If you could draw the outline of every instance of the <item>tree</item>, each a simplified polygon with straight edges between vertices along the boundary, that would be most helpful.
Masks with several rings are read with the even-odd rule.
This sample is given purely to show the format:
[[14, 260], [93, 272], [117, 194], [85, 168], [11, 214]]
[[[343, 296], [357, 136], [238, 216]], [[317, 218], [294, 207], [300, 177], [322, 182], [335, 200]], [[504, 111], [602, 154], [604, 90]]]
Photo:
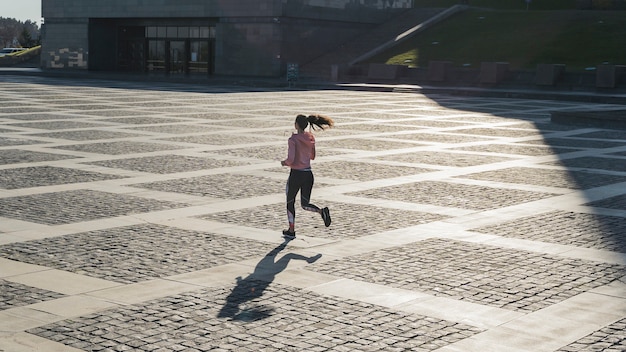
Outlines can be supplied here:
[[35, 46], [35, 42], [32, 38], [29, 30], [25, 27], [23, 27], [22, 31], [19, 38], [19, 41], [22, 47], [30, 48], [31, 47]]
[[[37, 24], [29, 20], [22, 22], [12, 18], [6, 18], [0, 17], [0, 47], [14, 46], [14, 41], [18, 41], [23, 46], [33, 46], [38, 44], [40, 39], [40, 30]], [[24, 39], [25, 29], [29, 33]], [[23, 40], [30, 38], [30, 42], [27, 40]]]

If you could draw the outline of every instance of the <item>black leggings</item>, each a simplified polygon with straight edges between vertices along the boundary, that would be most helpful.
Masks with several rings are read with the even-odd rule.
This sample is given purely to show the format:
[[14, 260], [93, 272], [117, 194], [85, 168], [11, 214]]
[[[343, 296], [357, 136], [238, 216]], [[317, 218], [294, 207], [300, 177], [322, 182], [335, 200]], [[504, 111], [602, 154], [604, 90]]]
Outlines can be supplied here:
[[301, 207], [305, 210], [320, 213], [320, 208], [315, 205], [310, 203], [311, 194], [314, 182], [314, 177], [312, 171], [308, 170], [296, 170], [292, 169], [288, 178], [286, 191], [287, 199], [287, 211], [289, 224], [292, 225], [295, 223], [295, 199], [298, 192], [300, 191], [301, 201]]

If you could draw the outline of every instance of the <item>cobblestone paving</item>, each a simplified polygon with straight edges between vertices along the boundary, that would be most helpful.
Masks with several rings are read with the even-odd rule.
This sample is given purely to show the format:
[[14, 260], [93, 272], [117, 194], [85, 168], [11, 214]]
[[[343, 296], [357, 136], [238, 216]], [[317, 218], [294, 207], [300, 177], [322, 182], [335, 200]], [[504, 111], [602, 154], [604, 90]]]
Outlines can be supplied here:
[[561, 160], [557, 162], [545, 164], [550, 165], [564, 166], [568, 168], [598, 169], [603, 170], [615, 171], [622, 172], [626, 172], [626, 159], [615, 158], [599, 157], [582, 157], [578, 158], [568, 159]]
[[350, 300], [338, 302], [332, 298], [276, 284], [252, 280], [243, 280], [235, 288], [225, 287], [193, 292], [86, 316], [78, 319], [65, 321], [31, 330], [31, 333], [80, 349], [90, 351], [124, 350], [155, 351], [385, 351], [430, 351], [481, 332], [477, 328], [413, 314], [402, 313], [381, 307]]
[[151, 189], [165, 192], [184, 193], [198, 196], [211, 197], [225, 199], [240, 199], [250, 197], [260, 196], [277, 193], [284, 193], [286, 180], [281, 181], [268, 178], [249, 175], [225, 174], [214, 175], [155, 182], [151, 183], [133, 184], [134, 187]]
[[4, 149], [0, 151], [0, 164], [3, 165], [16, 164], [23, 163], [36, 162], [51, 161], [75, 158], [74, 156], [56, 154], [36, 152], [24, 150], [16, 149]]
[[[219, 150], [219, 155], [232, 155], [244, 158], [253, 158], [263, 160], [271, 160], [276, 161], [277, 164], [280, 165], [279, 161], [285, 159], [287, 154], [287, 143], [284, 143], [284, 145], [278, 146], [271, 145], [271, 146], [256, 147], [238, 148]], [[318, 151], [323, 153], [323, 150], [318, 150]]]
[[481, 138], [461, 135], [447, 134], [418, 133], [411, 134], [400, 134], [395, 136], [396, 138], [416, 141], [418, 142], [451, 143], [461, 143], [476, 142], [482, 140]]
[[579, 127], [573, 126], [565, 125], [546, 122], [523, 122], [523, 123], [507, 125], [506, 127], [511, 128], [523, 128], [537, 130], [544, 132], [561, 131], [568, 131], [577, 129]]
[[267, 142], [273, 140], [260, 136], [231, 135], [212, 134], [204, 135], [181, 137], [177, 137], [167, 138], [163, 140], [170, 141], [202, 144], [215, 145], [234, 145], [241, 144], [260, 143]]
[[62, 139], [72, 140], [79, 141], [89, 141], [102, 139], [127, 138], [135, 137], [140, 135], [129, 133], [94, 130], [76, 130], [78, 131], [57, 132], [49, 133], [29, 134], [29, 136]]
[[511, 183], [540, 185], [538, 186], [558, 187], [576, 189], [586, 189], [626, 181], [626, 176], [621, 176], [607, 175], [593, 172], [566, 170], [557, 170], [533, 168], [519, 168], [504, 169], [461, 176], [463, 178]]
[[[303, 235], [334, 239], [341, 238], [356, 238], [383, 232], [445, 219], [445, 216], [417, 211], [409, 211], [362, 205], [312, 200], [311, 202], [321, 207], [329, 207], [334, 224], [329, 228], [325, 228], [321, 217], [317, 214], [303, 210], [299, 206], [299, 196], [296, 201], [296, 232]], [[287, 227], [287, 214], [285, 205], [281, 203], [267, 206], [263, 208], [263, 216], [259, 216], [259, 208], [250, 208], [204, 215], [200, 218], [235, 224], [244, 224], [250, 227], [274, 230], [278, 233]]]
[[38, 144], [42, 142], [15, 138], [0, 137], [0, 145], [1, 147], [8, 146], [14, 146], [27, 145]]
[[579, 134], [578, 133], [577, 137], [584, 138], [608, 139], [613, 140], [626, 140], [626, 131], [612, 130], [604, 130], [602, 131], [598, 131]]
[[44, 108], [23, 108], [15, 107], [7, 108], [3, 107], [1, 108], [0, 109], [0, 113], [5, 114], [27, 113], [30, 113], [45, 112], [48, 110]]
[[395, 166], [362, 162], [342, 161], [335, 161], [331, 162], [317, 163], [315, 170], [315, 177], [327, 177], [343, 179], [348, 179], [360, 181], [367, 181], [379, 179], [382, 177], [389, 178], [414, 175], [420, 173], [434, 171], [431, 169], [412, 167]]
[[598, 149], [607, 148], [619, 147], [623, 146], [623, 142], [612, 141], [602, 140], [584, 139], [576, 138], [548, 138], [540, 140], [523, 142], [523, 143], [528, 144], [540, 144], [548, 146], [562, 147], [585, 148], [594, 148]]
[[320, 142], [321, 146], [329, 148], [354, 149], [357, 150], [374, 151], [398, 149], [410, 148], [418, 146], [420, 144], [411, 143], [407, 142], [407, 143], [385, 140], [363, 139], [359, 139], [349, 138], [351, 139], [339, 140], [332, 140]]
[[214, 132], [217, 130], [223, 129], [224, 127], [208, 125], [200, 125], [196, 124], [192, 125], [182, 124], [175, 124], [173, 125], [162, 125], [152, 126], [132, 127], [132, 131], [143, 131], [161, 133], [177, 134], [194, 133], [203, 133]]
[[[450, 121], [440, 120], [415, 120], [410, 120], [396, 121], [392, 123], [396, 125], [419, 127], [435, 127], [437, 128], [456, 127], [468, 125], [466, 123]], [[407, 130], [406, 126], [404, 129]]]
[[[112, 123], [119, 123], [131, 125], [157, 124], [183, 122], [183, 120], [176, 119], [172, 118], [154, 117], [118, 117], [119, 118], [107, 119], [101, 119], [97, 121]], [[113, 113], [118, 113], [122, 116], [126, 114], [123, 112], [106, 112], [108, 113], [103, 115], [109, 116]], [[97, 116], [102, 116], [102, 114], [98, 112]]]
[[384, 124], [368, 124], [362, 123], [364, 124], [360, 124], [351, 126], [353, 130], [360, 131], [369, 132], [384, 133], [391, 132], [391, 133], [395, 132], [399, 132], [406, 131], [408, 128], [404, 126], [399, 126]]
[[536, 130], [515, 129], [495, 128], [474, 128], [470, 129], [466, 129], [456, 130], [452, 133], [471, 134], [484, 136], [507, 137], [523, 137], [530, 136], [541, 135], [541, 132]]
[[493, 153], [516, 154], [532, 156], [539, 156], [559, 154], [563, 153], [574, 152], [578, 150], [573, 148], [557, 148], [545, 146], [540, 147], [505, 144], [489, 144], [491, 145], [486, 145], [467, 147], [455, 149], [458, 150], [482, 152]]
[[53, 148], [64, 150], [68, 150], [91, 153], [117, 155], [133, 153], [143, 153], [167, 150], [182, 149], [182, 147], [152, 143], [148, 143], [127, 141], [119, 141], [115, 142], [82, 144], [58, 146]]
[[264, 254], [271, 248], [269, 244], [261, 244], [247, 240], [184, 230], [155, 225], [145, 225], [114, 228], [105, 230], [89, 232], [0, 246], [0, 252], [3, 257], [18, 261], [55, 268], [121, 283], [129, 283], [189, 272], [247, 259], [251, 256]]
[[[99, 111], [84, 111], [80, 114], [87, 115], [92, 115], [100, 117], [125, 117], [129, 116], [144, 115], [148, 113], [142, 111], [124, 110], [103, 110]], [[105, 119], [100, 119], [96, 121], [101, 121], [115, 123], [143, 124], [156, 123], [172, 122], [176, 122], [179, 120], [171, 119], [160, 119], [145, 117], [133, 118]]]
[[371, 253], [328, 262], [309, 268], [313, 270], [349, 278], [464, 300], [513, 310], [534, 311], [541, 309], [617, 279], [623, 274], [626, 266], [614, 265], [562, 258], [535, 253], [441, 239], [433, 239], [414, 243], [410, 245], [385, 249]]
[[[286, 158], [288, 149], [286, 141], [280, 145], [266, 145], [259, 147], [250, 147], [226, 149], [221, 149], [215, 152], [210, 152], [222, 155], [231, 155], [243, 158], [249, 159], [249, 158], [267, 161], [274, 161], [278, 165], [280, 165], [280, 160], [284, 160]], [[316, 141], [316, 158], [321, 159], [327, 156], [340, 154], [342, 153], [335, 150], [330, 151], [326, 149], [327, 145], [327, 141]]]
[[29, 114], [19, 114], [21, 115], [14, 114], [10, 115], [11, 120], [31, 121], [32, 120], [49, 120], [66, 119], [66, 116], [62, 114], [42, 113], [31, 113]]
[[596, 207], [615, 209], [626, 210], [626, 195], [620, 195], [588, 203], [585, 205]]
[[[551, 111], [611, 108], [611, 104], [427, 94], [402, 89], [392, 92], [333, 89], [314, 90], [79, 79], [59, 79], [2, 75], [0, 82], [0, 228], [0, 351], [53, 350], [76, 349], [86, 351], [432, 351], [447, 347], [446, 351], [615, 351], [624, 349], [626, 246], [624, 241], [626, 196], [619, 186], [626, 181], [624, 131], [552, 124]], [[333, 224], [327, 228], [318, 214], [296, 207], [296, 240], [283, 242], [281, 231], [287, 226], [284, 192], [289, 169], [278, 164], [285, 157], [296, 114], [323, 113], [335, 118], [335, 128], [316, 133], [317, 157], [312, 166], [316, 179], [312, 203], [330, 208]]]
[[46, 166], [40, 167], [30, 167], [4, 170], [0, 170], [0, 188], [14, 189], [54, 185], [97, 181], [123, 178], [121, 176], [109, 175], [93, 172], [63, 168], [59, 168]]
[[87, 190], [72, 191], [48, 193], [14, 197], [0, 198], [0, 208], [4, 217], [44, 224], [65, 224], [126, 215], [184, 207], [186, 204], [147, 199], [131, 196]]
[[99, 127], [103, 126], [98, 124], [85, 122], [71, 121], [66, 120], [64, 121], [50, 121], [38, 122], [16, 123], [9, 124], [6, 126], [13, 127], [21, 127], [31, 129], [56, 130], [78, 129], [83, 128], [90, 128]]
[[397, 154], [386, 156], [376, 158], [382, 160], [427, 164], [434, 165], [458, 167], [476, 166], [477, 165], [493, 163], [511, 160], [511, 159], [505, 157], [469, 154], [455, 153], [439, 152], [422, 151], [415, 153], [401, 154]]
[[222, 127], [222, 128], [226, 126], [231, 127], [254, 128], [258, 127], [267, 128], [272, 127], [282, 129], [289, 128], [290, 122], [292, 122], [293, 118], [290, 113], [285, 119], [277, 120], [265, 119], [260, 126], [259, 123], [255, 118], [245, 119], [236, 119], [236, 115], [227, 116], [223, 119], [212, 121], [212, 123]]
[[64, 295], [58, 293], [27, 286], [22, 284], [12, 282], [0, 279], [0, 311], [12, 308], [19, 307], [55, 299], [63, 297]]
[[429, 204], [446, 207], [481, 210], [493, 209], [546, 198], [553, 196], [553, 194], [508, 189], [469, 185], [455, 184], [442, 182], [426, 181], [388, 187], [384, 187], [363, 191], [350, 193], [350, 195], [362, 197], [383, 199], [408, 202], [420, 204]]
[[93, 165], [97, 165], [112, 168], [117, 168], [145, 172], [160, 174], [164, 174], [216, 168], [228, 167], [240, 165], [244, 165], [246, 163], [227, 160], [219, 160], [208, 158], [189, 157], [178, 155], [165, 155], [160, 156], [137, 158], [131, 158], [115, 160], [110, 160], [87, 163]]
[[523, 218], [495, 225], [472, 229], [477, 232], [494, 234], [498, 236], [520, 238], [538, 241], [554, 243], [621, 252], [626, 253], [626, 239], [623, 235], [626, 231], [626, 223], [622, 217], [559, 211], [542, 214]]

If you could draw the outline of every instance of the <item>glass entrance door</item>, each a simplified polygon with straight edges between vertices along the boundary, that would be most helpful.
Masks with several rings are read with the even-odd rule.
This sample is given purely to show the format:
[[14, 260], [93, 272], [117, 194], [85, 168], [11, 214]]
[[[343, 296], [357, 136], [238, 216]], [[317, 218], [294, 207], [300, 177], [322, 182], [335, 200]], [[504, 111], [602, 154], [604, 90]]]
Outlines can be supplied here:
[[190, 58], [188, 66], [190, 74], [207, 74], [211, 73], [209, 69], [210, 56], [209, 43], [208, 41], [190, 41]]
[[149, 40], [148, 43], [149, 48], [148, 53], [147, 68], [148, 72], [165, 72], [166, 68], [166, 59], [165, 50], [166, 42], [163, 40]]
[[186, 72], [186, 68], [187, 60], [186, 55], [187, 51], [185, 47], [185, 41], [169, 41], [169, 68], [168, 72], [171, 74], [183, 74]]
[[209, 26], [146, 26], [144, 32], [144, 38], [147, 48], [145, 70], [149, 72], [159, 72], [172, 75], [192, 74], [197, 75], [210, 75], [214, 74], [215, 58], [215, 27]]

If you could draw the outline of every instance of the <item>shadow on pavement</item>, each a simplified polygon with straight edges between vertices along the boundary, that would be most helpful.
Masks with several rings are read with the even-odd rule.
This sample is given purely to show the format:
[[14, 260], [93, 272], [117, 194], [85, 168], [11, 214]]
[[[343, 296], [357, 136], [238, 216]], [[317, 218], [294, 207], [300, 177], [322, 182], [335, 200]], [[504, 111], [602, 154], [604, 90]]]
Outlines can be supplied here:
[[[586, 201], [580, 206], [589, 207], [586, 212], [565, 211], [540, 214], [492, 228], [496, 235], [504, 235], [497, 230], [507, 231], [520, 238], [622, 253], [626, 253], [626, 223], [620, 212], [626, 211], [626, 193], [617, 189], [626, 181], [626, 152], [623, 148], [626, 144], [626, 130], [611, 125], [595, 126], [571, 122], [556, 121], [544, 112], [538, 114], [535, 110], [537, 106], [551, 109], [552, 115], [556, 111], [579, 111], [581, 105], [587, 105], [583, 109], [593, 111], [598, 115], [621, 108], [610, 101], [602, 102], [569, 101], [529, 98], [513, 98], [499, 97], [498, 101], [491, 100], [487, 97], [468, 93], [462, 96], [456, 95], [426, 94], [424, 95], [439, 105], [450, 109], [489, 115], [534, 126], [541, 138], [517, 144], [533, 147], [549, 147], [557, 161], [539, 163], [546, 166], [545, 175], [539, 174], [542, 169], [526, 168], [508, 169], [509, 173], [526, 172], [528, 177], [525, 183], [541, 186], [554, 186], [550, 179], [555, 177], [562, 178], [562, 184], [555, 187], [564, 187], [580, 193]], [[521, 178], [515, 177], [498, 179], [495, 175], [487, 175], [481, 179], [514, 183]], [[548, 170], [552, 166], [563, 167], [564, 175]], [[508, 152], [493, 149], [484, 151], [495, 154]], [[464, 131], [449, 131], [453, 133], [473, 133], [469, 127]], [[523, 99], [532, 100], [535, 104], [523, 105]], [[568, 228], [569, 234], [562, 237], [563, 228]], [[607, 193], [615, 193], [613, 197], [604, 198]], [[526, 127], [513, 125], [508, 127], [523, 129]], [[541, 233], [534, 238], [530, 233]]]
[[285, 249], [287, 245], [291, 240], [286, 240], [271, 251], [255, 266], [255, 271], [245, 278], [237, 277], [237, 285], [233, 288], [231, 293], [227, 296], [225, 305], [221, 309], [217, 316], [219, 318], [230, 318], [231, 320], [246, 321], [255, 321], [264, 319], [272, 315], [273, 308], [263, 304], [262, 296], [267, 288], [275, 279], [276, 275], [285, 270], [291, 260], [302, 260], [308, 263], [313, 263], [323, 256], [320, 254], [310, 257], [292, 253], [286, 254], [279, 259], [275, 261], [278, 254]]

